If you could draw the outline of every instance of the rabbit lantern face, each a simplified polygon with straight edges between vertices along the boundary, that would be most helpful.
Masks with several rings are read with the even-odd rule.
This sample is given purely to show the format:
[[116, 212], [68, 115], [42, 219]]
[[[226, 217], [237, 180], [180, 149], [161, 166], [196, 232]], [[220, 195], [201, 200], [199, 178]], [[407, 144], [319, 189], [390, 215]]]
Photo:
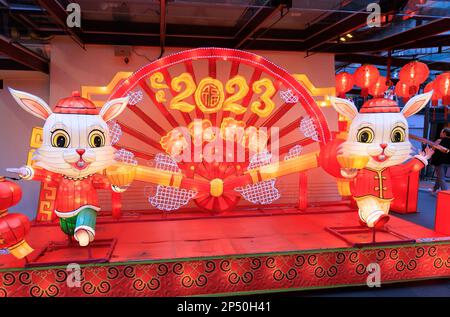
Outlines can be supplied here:
[[99, 111], [93, 103], [87, 99], [80, 97], [78, 92], [72, 93], [72, 97], [61, 99], [53, 110], [40, 98], [31, 94], [9, 88], [10, 92], [19, 105], [28, 112], [46, 121], [43, 127], [43, 141], [41, 146], [35, 153], [33, 158], [38, 166], [49, 171], [73, 178], [82, 178], [99, 172], [113, 164], [115, 149], [111, 146], [107, 123], [121, 113], [125, 108], [128, 102], [128, 98], [115, 99], [108, 102]]
[[364, 103], [359, 113], [355, 106], [351, 101], [344, 99], [331, 97], [331, 102], [336, 111], [348, 119], [352, 120], [350, 126], [347, 140], [342, 145], [340, 150], [343, 155], [366, 155], [370, 157], [366, 167], [377, 170], [380, 170], [392, 166], [398, 165], [406, 161], [411, 157], [412, 147], [408, 137], [409, 134], [407, 118], [420, 111], [427, 103], [431, 97], [432, 92], [418, 95], [408, 101], [401, 112], [396, 102], [392, 100], [382, 98], [372, 99]]

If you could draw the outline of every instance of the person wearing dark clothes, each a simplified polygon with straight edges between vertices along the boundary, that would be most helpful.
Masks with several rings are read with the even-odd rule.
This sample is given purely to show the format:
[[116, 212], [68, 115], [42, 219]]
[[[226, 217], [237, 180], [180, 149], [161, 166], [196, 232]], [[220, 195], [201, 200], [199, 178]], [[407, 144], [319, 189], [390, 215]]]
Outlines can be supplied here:
[[[450, 155], [449, 151], [445, 152], [438, 149], [436, 149], [435, 152], [431, 158], [431, 164], [435, 166], [436, 170], [436, 182], [433, 189], [432, 194], [436, 194], [439, 189], [444, 190], [448, 190], [448, 186], [445, 180], [446, 172], [447, 169], [450, 164]], [[445, 148], [450, 149], [450, 128], [444, 128], [440, 134], [440, 138], [435, 142], [437, 143]]]

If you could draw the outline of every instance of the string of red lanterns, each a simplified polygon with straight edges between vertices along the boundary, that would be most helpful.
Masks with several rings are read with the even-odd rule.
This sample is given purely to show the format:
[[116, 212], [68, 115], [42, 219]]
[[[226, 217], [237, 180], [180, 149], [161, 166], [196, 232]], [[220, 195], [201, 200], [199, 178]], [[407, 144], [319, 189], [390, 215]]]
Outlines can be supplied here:
[[[386, 77], [380, 76], [378, 69], [374, 66], [365, 64], [357, 68], [354, 74], [343, 72], [336, 74], [336, 93], [340, 98], [345, 97], [345, 94], [352, 89], [354, 85], [361, 88], [361, 96], [366, 98], [369, 94], [375, 98], [383, 97], [384, 93], [388, 90], [390, 85], [387, 81]], [[420, 85], [426, 81], [429, 75], [429, 69], [427, 65], [418, 61], [412, 61], [402, 67], [399, 73], [399, 80], [395, 86], [394, 91], [395, 95], [400, 98], [405, 102], [414, 95], [418, 93]], [[447, 119], [448, 106], [450, 105], [450, 72], [446, 72], [437, 76], [434, 81], [427, 84], [423, 92], [433, 91], [433, 95], [431, 99], [433, 108], [437, 106], [440, 99], [444, 107], [445, 119]]]

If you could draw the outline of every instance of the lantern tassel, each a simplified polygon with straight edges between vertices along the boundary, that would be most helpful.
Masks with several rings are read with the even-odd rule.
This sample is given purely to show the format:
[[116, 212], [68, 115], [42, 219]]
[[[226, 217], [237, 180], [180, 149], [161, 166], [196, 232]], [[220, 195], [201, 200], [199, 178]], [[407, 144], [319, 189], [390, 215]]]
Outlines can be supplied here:
[[15, 257], [18, 259], [21, 259], [25, 257], [34, 251], [34, 249], [30, 247], [28, 243], [24, 240], [23, 240], [10, 247], [8, 247], [8, 251]]
[[368, 89], [366, 88], [362, 88], [361, 91], [361, 96], [364, 97], [368, 97]]
[[442, 99], [443, 105], [449, 105], [450, 103], [450, 95], [446, 95], [445, 97], [444, 95]]

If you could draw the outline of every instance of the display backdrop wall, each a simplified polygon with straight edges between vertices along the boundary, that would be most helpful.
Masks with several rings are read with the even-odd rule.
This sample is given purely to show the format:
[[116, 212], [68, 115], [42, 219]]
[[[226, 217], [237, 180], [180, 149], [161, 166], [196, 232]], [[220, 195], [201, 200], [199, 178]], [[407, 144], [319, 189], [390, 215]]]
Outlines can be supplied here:
[[[48, 102], [52, 108], [59, 99], [69, 96], [73, 90], [81, 90], [81, 86], [103, 86], [109, 83], [116, 73], [120, 71], [134, 72], [144, 65], [149, 63], [159, 56], [159, 47], [146, 48], [142, 47], [135, 47], [127, 65], [124, 61], [124, 57], [114, 56], [114, 46], [104, 45], [87, 45], [85, 51], [68, 37], [58, 36], [53, 39], [51, 45], [51, 53], [50, 76], [42, 82], [41, 90], [50, 89], [41, 93], [37, 87], [33, 88], [38, 82], [29, 83], [30, 86], [19, 86], [12, 82], [5, 82], [5, 86], [10, 85], [21, 90], [28, 91], [41, 97]], [[284, 68], [293, 74], [306, 74], [312, 83], [317, 87], [334, 87], [334, 56], [330, 54], [315, 54], [308, 57], [302, 52], [251, 51], [262, 56]], [[19, 120], [24, 120], [17, 124], [8, 123], [0, 127], [3, 136], [8, 133], [19, 135], [17, 141], [11, 144], [2, 137], [2, 149], [11, 151], [10, 160], [0, 159], [0, 168], [24, 164], [27, 156], [31, 127], [43, 125], [19, 108], [4, 89], [1, 93], [2, 99], [0, 103]], [[308, 198], [310, 202], [340, 199], [334, 179], [319, 168], [308, 172]], [[146, 201], [145, 190], [145, 185], [136, 183], [125, 193], [123, 208], [127, 210], [150, 209], [150, 204]], [[279, 202], [296, 202], [298, 198], [298, 175], [290, 175], [279, 181], [277, 186], [280, 190], [282, 197]], [[38, 193], [38, 184], [29, 184], [24, 185], [24, 201], [27, 201], [26, 210], [21, 210], [29, 215], [34, 215]], [[331, 131], [337, 131], [337, 113], [330, 107], [322, 108], [329, 123]], [[105, 192], [100, 198], [103, 210], [108, 210], [110, 195]], [[185, 49], [183, 48], [168, 48], [163, 56]], [[136, 127], [145, 126], [134, 117], [128, 119], [136, 121]], [[17, 77], [29, 79], [28, 72]], [[126, 116], [133, 116], [125, 110], [123, 119], [127, 120]], [[148, 113], [157, 118], [160, 113]], [[206, 65], [204, 70], [195, 70], [207, 74]], [[24, 202], [16, 208], [19, 210]], [[221, 70], [218, 65], [218, 75]], [[138, 140], [135, 146], [139, 147]]]
[[[49, 96], [49, 76], [38, 72], [30, 71], [0, 71], [0, 79], [3, 80], [3, 89], [0, 90], [0, 175], [6, 175], [5, 168], [19, 166], [25, 163], [28, 155], [31, 132], [33, 127], [42, 125], [42, 121], [24, 111], [19, 107], [10, 94], [7, 87], [13, 87], [20, 90], [26, 91], [39, 96], [48, 102]], [[10, 211], [23, 213], [34, 219], [38, 201], [40, 184], [37, 182], [31, 182], [21, 181], [20, 185], [23, 191], [23, 199], [15, 206]]]

